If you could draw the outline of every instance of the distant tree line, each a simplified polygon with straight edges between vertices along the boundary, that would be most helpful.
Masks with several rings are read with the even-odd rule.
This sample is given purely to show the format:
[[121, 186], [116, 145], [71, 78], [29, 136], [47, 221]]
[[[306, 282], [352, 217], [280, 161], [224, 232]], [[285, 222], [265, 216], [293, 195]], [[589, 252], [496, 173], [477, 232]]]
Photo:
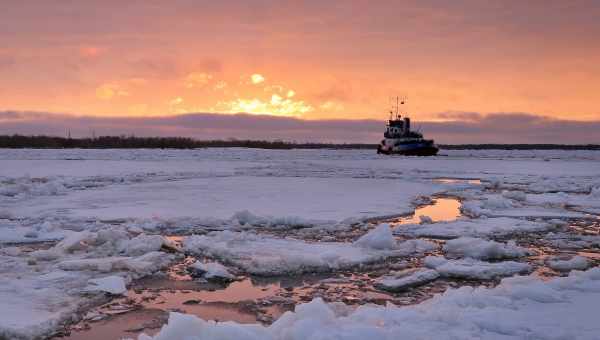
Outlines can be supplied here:
[[48, 136], [0, 135], [0, 148], [59, 148], [106, 149], [157, 148], [162, 149], [182, 149], [230, 147], [258, 148], [267, 149], [320, 149], [325, 148], [348, 149], [374, 149], [377, 145], [363, 144], [341, 144], [319, 143], [302, 143], [281, 141], [251, 140], [200, 140], [184, 137], [146, 137], [124, 136], [104, 136], [93, 138], [71, 138]]
[[[143, 148], [175, 149], [214, 148], [236, 147], [272, 149], [376, 149], [377, 144], [368, 144], [352, 143], [346, 144], [324, 143], [304, 143], [281, 141], [249, 140], [200, 140], [184, 137], [146, 137], [124, 136], [104, 136], [93, 138], [70, 138], [50, 136], [0, 135], [0, 148], [49, 148], [54, 149], [71, 148], [94, 149], [120, 149]], [[600, 145], [595, 144], [579, 145], [545, 144], [461, 144], [455, 145], [446, 144], [438, 146], [442, 149], [450, 150], [481, 149], [512, 150], [600, 150]]]
[[576, 144], [578, 145], [570, 144], [462, 144], [452, 145], [439, 145], [440, 149], [453, 150], [468, 150], [472, 149], [477, 150], [485, 150], [483, 149], [492, 150], [600, 150], [600, 145], [596, 144]]

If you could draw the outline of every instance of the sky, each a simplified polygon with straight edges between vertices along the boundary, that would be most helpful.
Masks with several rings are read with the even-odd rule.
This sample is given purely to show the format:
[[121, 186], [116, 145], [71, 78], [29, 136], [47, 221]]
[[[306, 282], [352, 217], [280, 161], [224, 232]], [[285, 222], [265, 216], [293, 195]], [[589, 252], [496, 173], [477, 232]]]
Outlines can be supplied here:
[[[600, 134], [591, 128], [600, 121], [599, 97], [600, 81], [600, 1], [426, 1], [196, 1], [188, 0], [154, 1], [0, 0], [0, 133], [64, 133], [48, 116], [67, 125], [78, 123], [77, 131], [101, 130], [111, 134], [123, 131], [146, 135], [186, 134], [203, 140], [211, 133], [228, 139], [235, 129], [239, 135], [302, 140], [333, 140], [319, 124], [353, 124], [374, 130], [362, 135], [358, 131], [339, 137], [350, 142], [380, 137], [390, 104], [390, 97], [398, 95], [406, 99], [404, 110], [423, 127], [425, 134], [449, 142], [485, 142], [506, 138], [506, 133], [526, 142], [600, 142]], [[180, 131], [167, 122], [194, 118], [196, 122], [220, 114], [225, 122], [238, 112], [262, 117], [245, 117], [248, 129], [206, 127]], [[290, 139], [278, 131], [260, 130], [265, 121], [281, 122], [280, 118], [305, 126]], [[493, 123], [518, 124], [520, 128], [504, 131]], [[522, 127], [537, 128], [546, 127], [548, 133], [530, 133]], [[454, 133], [457, 124], [471, 128]], [[127, 123], [131, 120], [141, 122], [134, 128]], [[102, 129], [109, 121], [112, 129]]]

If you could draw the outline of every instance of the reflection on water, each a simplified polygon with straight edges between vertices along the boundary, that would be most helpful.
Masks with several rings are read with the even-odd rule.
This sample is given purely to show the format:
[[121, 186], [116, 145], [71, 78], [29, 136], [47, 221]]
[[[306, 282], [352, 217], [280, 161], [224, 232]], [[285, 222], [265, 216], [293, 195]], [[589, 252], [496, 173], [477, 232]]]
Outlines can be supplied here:
[[[243, 302], [252, 301], [273, 296], [279, 291], [280, 287], [278, 282], [258, 284], [247, 278], [241, 281], [234, 282], [226, 286], [215, 284], [192, 281], [176, 281], [169, 277], [141, 279], [127, 292], [125, 297], [119, 298], [101, 307], [96, 311], [98, 315], [109, 316], [104, 319], [96, 322], [82, 322], [73, 328], [71, 334], [63, 339], [76, 340], [115, 339], [126, 337], [135, 337], [143, 331], [148, 334], [155, 332], [167, 321], [168, 312], [175, 311], [195, 315], [205, 320], [228, 321], [234, 321], [240, 323], [258, 323], [256, 310], [251, 309]], [[285, 310], [276, 306], [265, 309], [266, 314], [274, 318], [280, 316]], [[179, 289], [183, 283], [187, 289]]]
[[[275, 283], [263, 286], [255, 285], [247, 278], [243, 280], [231, 283], [227, 287], [218, 289], [208, 286], [208, 290], [176, 290], [169, 287], [164, 287], [161, 289], [148, 289], [140, 290], [135, 288], [127, 293], [128, 298], [143, 300], [144, 307], [157, 308], [180, 308], [184, 302], [192, 299], [204, 302], [220, 302], [231, 303], [262, 298], [274, 295], [280, 287]], [[153, 300], [148, 301], [148, 297], [153, 297]]]
[[402, 217], [396, 220], [394, 224], [416, 224], [420, 223], [420, 216], [427, 216], [431, 218], [433, 222], [446, 221], [453, 221], [461, 216], [460, 208], [461, 204], [459, 200], [454, 198], [436, 198], [433, 204], [424, 206], [416, 209], [414, 214], [412, 216]]
[[600, 252], [586, 251], [581, 251], [577, 253], [580, 256], [586, 257], [592, 260], [600, 260]]
[[448, 184], [470, 184], [477, 185], [481, 184], [481, 180], [479, 179], [470, 179], [450, 178], [437, 178], [432, 180], [437, 183]]
[[91, 327], [85, 324], [80, 326], [76, 329], [72, 330], [71, 334], [63, 337], [59, 337], [59, 339], [70, 340], [104, 340], [113, 339], [136, 338], [142, 331], [149, 335], [155, 335], [166, 321], [169, 314], [162, 310], [142, 309], [115, 316], [93, 323]]

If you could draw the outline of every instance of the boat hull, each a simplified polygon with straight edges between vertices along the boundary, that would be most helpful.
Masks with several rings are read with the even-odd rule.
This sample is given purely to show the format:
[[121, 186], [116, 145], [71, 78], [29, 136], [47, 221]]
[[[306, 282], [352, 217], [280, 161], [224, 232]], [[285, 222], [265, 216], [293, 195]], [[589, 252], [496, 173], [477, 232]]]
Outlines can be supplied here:
[[379, 144], [377, 151], [378, 154], [393, 155], [418, 156], [436, 156], [439, 150], [436, 146], [420, 146], [404, 148], [386, 148]]

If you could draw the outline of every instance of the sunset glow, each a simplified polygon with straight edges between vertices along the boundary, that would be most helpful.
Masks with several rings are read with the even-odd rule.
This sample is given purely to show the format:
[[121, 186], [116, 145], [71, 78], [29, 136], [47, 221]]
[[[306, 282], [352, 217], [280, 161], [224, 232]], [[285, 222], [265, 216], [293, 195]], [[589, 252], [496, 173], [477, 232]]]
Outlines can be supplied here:
[[390, 96], [400, 95], [408, 97], [406, 108], [416, 120], [445, 121], [447, 112], [502, 113], [523, 113], [561, 119], [588, 121], [599, 119], [598, 94], [600, 87], [600, 22], [600, 4], [588, 1], [498, 2], [463, 1], [447, 3], [433, 1], [349, 2], [230, 2], [226, 3], [175, 1], [169, 6], [158, 6], [153, 2], [87, 1], [83, 2], [23, 1], [4, 6], [0, 14], [0, 71], [3, 85], [0, 89], [0, 110], [32, 111], [91, 116], [143, 117], [168, 116], [186, 113], [245, 113], [314, 119], [386, 119]]

